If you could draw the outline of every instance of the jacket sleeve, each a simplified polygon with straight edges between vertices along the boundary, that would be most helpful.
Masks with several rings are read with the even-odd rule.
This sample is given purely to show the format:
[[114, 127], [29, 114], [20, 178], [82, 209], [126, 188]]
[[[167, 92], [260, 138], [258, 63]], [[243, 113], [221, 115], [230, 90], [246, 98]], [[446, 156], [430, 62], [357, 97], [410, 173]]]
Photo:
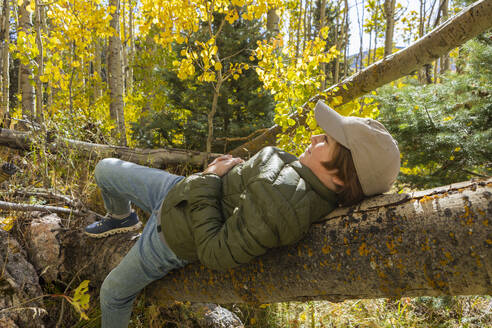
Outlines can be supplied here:
[[265, 253], [267, 249], [292, 243], [300, 239], [305, 233], [309, 227], [303, 228], [298, 226], [298, 221], [295, 211], [289, 203], [271, 184], [260, 181], [251, 182], [241, 196], [241, 203], [233, 212], [232, 216], [223, 219], [220, 206], [221, 188], [221, 179], [217, 176], [209, 175], [197, 176], [189, 183], [190, 187], [188, 197], [193, 233], [199, 259], [206, 267], [219, 270], [226, 270], [248, 262], [254, 258]]

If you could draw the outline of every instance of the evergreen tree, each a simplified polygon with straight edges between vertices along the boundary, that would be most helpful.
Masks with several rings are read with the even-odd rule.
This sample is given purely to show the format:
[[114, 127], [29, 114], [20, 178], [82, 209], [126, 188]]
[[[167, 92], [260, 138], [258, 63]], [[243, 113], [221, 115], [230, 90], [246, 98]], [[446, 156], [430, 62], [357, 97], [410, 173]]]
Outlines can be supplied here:
[[[175, 44], [172, 53], [152, 58], [155, 66], [153, 72], [135, 70], [135, 79], [143, 83], [145, 74], [150, 82], [155, 79], [166, 82], [158, 83], [158, 88], [152, 87], [152, 93], [158, 94], [166, 99], [150, 107], [148, 113], [133, 125], [133, 137], [137, 139], [142, 146], [165, 146], [204, 150], [207, 133], [207, 114], [211, 106], [212, 98], [211, 85], [193, 80], [180, 80], [170, 64], [173, 58], [180, 58], [183, 45]], [[245, 70], [237, 80], [231, 79], [222, 86], [219, 100], [217, 113], [214, 119], [215, 140], [213, 152], [224, 152], [241, 144], [244, 140], [228, 141], [224, 138], [234, 138], [247, 136], [258, 129], [271, 126], [273, 121], [273, 107], [272, 98], [261, 88], [261, 84], [254, 69]], [[250, 51], [255, 48], [257, 40], [262, 40], [265, 36], [262, 32], [260, 22], [256, 20], [250, 21], [239, 19], [232, 25], [225, 24], [217, 43], [222, 59], [231, 56], [223, 65], [249, 61]], [[207, 26], [202, 26], [202, 30], [196, 33], [195, 40], [204, 41]], [[214, 19], [215, 23], [222, 19]], [[156, 59], [163, 60], [159, 64]], [[153, 78], [148, 78], [149, 73]], [[255, 65], [252, 61], [251, 67]]]
[[410, 84], [404, 87], [388, 86], [383, 87], [376, 98], [380, 105], [381, 119], [398, 141], [402, 156], [402, 171], [398, 180], [416, 188], [428, 188], [465, 180], [475, 177], [490, 176], [492, 172], [491, 162], [492, 156], [492, 128], [492, 51], [492, 42], [489, 34], [468, 42], [462, 49], [466, 55], [465, 73], [459, 75], [451, 73], [444, 76], [442, 84], [428, 85]]

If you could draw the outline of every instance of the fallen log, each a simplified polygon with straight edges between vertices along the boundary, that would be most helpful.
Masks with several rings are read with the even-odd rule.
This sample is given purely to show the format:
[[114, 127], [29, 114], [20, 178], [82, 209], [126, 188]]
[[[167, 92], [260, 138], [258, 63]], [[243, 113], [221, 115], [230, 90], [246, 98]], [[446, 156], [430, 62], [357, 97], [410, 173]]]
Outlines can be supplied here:
[[[388, 83], [410, 74], [416, 70], [428, 64], [481, 33], [486, 31], [492, 27], [492, 0], [482, 0], [472, 4], [453, 17], [444, 22], [439, 26], [407, 47], [371, 65], [365, 69], [335, 85], [315, 96], [303, 105], [303, 112], [305, 113], [311, 110], [319, 99], [328, 99], [329, 104], [331, 99], [337, 98], [341, 100], [331, 106], [337, 107], [347, 103]], [[246, 158], [250, 154], [254, 154], [265, 146], [276, 145], [276, 135], [282, 132], [282, 127], [275, 125], [263, 134], [229, 152], [234, 156]], [[297, 121], [299, 125], [303, 125], [304, 116], [300, 117], [295, 113], [290, 117]], [[296, 127], [294, 125], [289, 131]]]
[[[213, 160], [222, 154], [211, 153], [209, 157], [206, 152], [171, 148], [167, 149], [145, 149], [99, 144], [95, 144], [61, 137], [57, 137], [53, 140], [46, 140], [46, 147], [53, 153], [63, 150], [73, 150], [87, 157], [98, 157], [102, 158], [109, 157], [113, 157], [143, 165], [160, 168], [170, 165], [183, 164], [188, 164], [198, 166], [203, 165], [205, 160]], [[29, 149], [33, 143], [31, 133], [0, 128], [0, 145], [18, 149]]]
[[[252, 302], [266, 303], [288, 301], [324, 300], [337, 301], [348, 299], [413, 296], [466, 295], [492, 294], [492, 231], [489, 224], [492, 214], [492, 179], [481, 181], [471, 181], [408, 194], [394, 194], [377, 196], [352, 207], [337, 209], [326, 218], [326, 222], [313, 225], [305, 239], [295, 245], [271, 250], [265, 255], [246, 265], [224, 272], [209, 270], [199, 263], [195, 263], [173, 272], [148, 287], [146, 297], [165, 306], [171, 304], [176, 300], [196, 302], [231, 303]], [[98, 288], [106, 275], [118, 263], [135, 241], [135, 234], [120, 235], [98, 240], [87, 238], [78, 230], [62, 235], [62, 251], [65, 259], [64, 268], [74, 272], [84, 265], [88, 265], [87, 272], [92, 285]]]

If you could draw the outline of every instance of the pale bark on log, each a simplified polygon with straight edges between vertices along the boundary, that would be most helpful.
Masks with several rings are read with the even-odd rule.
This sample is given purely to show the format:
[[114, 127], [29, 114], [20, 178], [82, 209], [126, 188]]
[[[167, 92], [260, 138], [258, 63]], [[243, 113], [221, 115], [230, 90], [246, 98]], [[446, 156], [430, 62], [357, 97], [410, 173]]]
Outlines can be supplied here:
[[[492, 0], [481, 0], [466, 8], [454, 17], [450, 19], [408, 47], [393, 54], [375, 63], [356, 74], [329, 88], [320, 94], [313, 97], [303, 106], [305, 111], [310, 110], [319, 99], [330, 99], [336, 97], [342, 97], [341, 106], [381, 86], [411, 73], [426, 64], [430, 63], [468, 40], [492, 27]], [[230, 152], [233, 156], [245, 157], [256, 152], [262, 148], [276, 143], [276, 135], [282, 132], [282, 127], [275, 125], [262, 135], [245, 144], [238, 147]], [[295, 114], [291, 117], [303, 124], [302, 118]]]
[[[353, 207], [337, 209], [326, 217], [326, 222], [313, 225], [304, 239], [295, 245], [270, 250], [267, 254], [246, 265], [224, 272], [213, 271], [198, 263], [191, 264], [180, 270], [172, 272], [147, 288], [147, 298], [162, 305], [171, 304], [176, 300], [196, 302], [230, 303], [253, 302], [265, 303], [287, 301], [325, 300], [336, 301], [365, 298], [492, 294], [492, 231], [489, 224], [492, 214], [492, 179], [482, 181], [471, 181], [408, 194], [381, 195], [367, 200]], [[96, 240], [85, 237], [80, 232], [72, 231], [63, 236], [63, 255], [65, 259], [65, 268], [75, 271], [83, 265], [89, 266], [85, 271], [94, 286], [99, 287], [106, 274], [117, 264], [135, 242], [135, 234], [122, 235]], [[94, 257], [93, 249], [97, 249], [98, 257]]]
[[79, 216], [83, 216], [87, 213], [74, 209], [45, 205], [39, 205], [23, 204], [1, 201], [0, 202], [0, 209], [13, 211], [17, 211], [30, 212], [34, 211], [50, 213], [71, 214]]
[[[115, 157], [142, 165], [159, 168], [165, 167], [169, 165], [184, 164], [188, 164], [196, 166], [202, 165], [206, 159], [213, 160], [222, 154], [212, 153], [208, 156], [206, 152], [178, 149], [142, 149], [100, 144], [96, 144], [64, 138], [56, 138], [54, 141], [47, 143], [47, 147], [52, 153], [64, 150], [72, 150], [77, 151], [81, 154], [91, 158], [98, 157], [102, 158], [109, 157]], [[29, 149], [32, 142], [29, 133], [6, 129], [0, 129], [0, 146], [5, 146], [18, 149]]]

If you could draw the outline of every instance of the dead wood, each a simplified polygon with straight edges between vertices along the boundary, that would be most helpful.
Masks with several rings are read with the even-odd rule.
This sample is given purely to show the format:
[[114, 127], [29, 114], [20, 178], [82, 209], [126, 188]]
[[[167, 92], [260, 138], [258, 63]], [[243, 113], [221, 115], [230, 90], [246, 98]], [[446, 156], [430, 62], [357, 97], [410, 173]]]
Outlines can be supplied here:
[[79, 216], [83, 216], [87, 214], [87, 213], [76, 209], [59, 207], [46, 205], [40, 205], [22, 204], [14, 203], [10, 202], [0, 201], [0, 209], [15, 211], [33, 212], [34, 211], [45, 212], [50, 213], [71, 214]]
[[[54, 138], [43, 138], [48, 150], [53, 153], [63, 150], [69, 150], [76, 151], [80, 154], [87, 157], [97, 157], [102, 158], [109, 157], [113, 157], [143, 165], [160, 168], [170, 165], [183, 164], [188, 164], [197, 166], [202, 165], [205, 159], [213, 160], [222, 154], [211, 153], [210, 156], [205, 152], [171, 148], [167, 149], [134, 149], [126, 147], [100, 144], [95, 144], [71, 139], [58, 137]], [[18, 149], [29, 149], [34, 143], [33, 133], [4, 129], [0, 129], [0, 145]], [[35, 135], [38, 139], [40, 135]], [[38, 134], [42, 132], [37, 131]]]
[[[489, 224], [492, 213], [491, 197], [492, 179], [476, 182], [471, 181], [414, 193], [383, 195], [369, 199], [354, 207], [340, 208], [329, 215], [326, 222], [313, 225], [305, 239], [296, 245], [275, 249], [249, 264], [224, 272], [211, 271], [198, 263], [191, 264], [181, 270], [173, 272], [147, 288], [148, 299], [164, 304], [171, 304], [176, 300], [196, 302], [230, 303], [253, 302], [267, 303], [285, 301], [327, 300], [336, 301], [351, 299], [387, 297], [492, 294], [492, 231]], [[119, 235], [97, 240], [86, 237], [79, 231], [71, 231], [62, 236], [62, 250], [65, 260], [65, 268], [72, 272], [84, 265], [88, 265], [86, 272], [94, 287], [98, 288], [106, 275], [118, 263], [135, 241], [136, 234]]]

